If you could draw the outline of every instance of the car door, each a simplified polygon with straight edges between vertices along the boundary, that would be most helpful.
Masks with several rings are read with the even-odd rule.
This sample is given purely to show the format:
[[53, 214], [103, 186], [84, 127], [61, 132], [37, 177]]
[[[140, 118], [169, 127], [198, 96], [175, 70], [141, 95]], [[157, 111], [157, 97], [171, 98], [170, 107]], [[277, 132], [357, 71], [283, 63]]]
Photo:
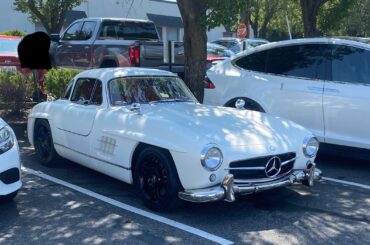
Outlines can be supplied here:
[[370, 149], [370, 132], [369, 128], [370, 122], [370, 50], [364, 48], [342, 45], [331, 45], [332, 49], [332, 75], [330, 81], [325, 82], [324, 98], [325, 134], [325, 142], [330, 143]]
[[270, 94], [266, 94], [264, 99], [268, 106], [267, 111], [271, 113], [293, 121], [307, 128], [317, 136], [320, 140], [324, 140], [323, 101], [323, 95], [324, 81], [326, 78], [326, 71], [329, 63], [328, 56], [331, 53], [325, 53], [324, 44], [298, 44], [294, 45], [279, 47], [272, 49], [268, 52], [266, 71], [269, 75], [265, 77], [272, 84], [280, 86]]
[[63, 146], [75, 152], [88, 155], [90, 154], [89, 145], [91, 133], [97, 113], [103, 109], [101, 91], [102, 85], [100, 80], [88, 78], [80, 78], [75, 83], [70, 101], [64, 107], [62, 112], [57, 114], [55, 121], [56, 127], [63, 132], [62, 142]]
[[77, 22], [73, 24], [63, 33], [55, 51], [54, 57], [54, 61], [57, 67], [58, 66], [74, 68], [75, 66], [73, 59], [74, 55], [76, 51], [74, 47], [72, 46], [77, 42], [79, 42], [81, 30], [83, 22]]
[[71, 56], [73, 63], [74, 68], [80, 69], [84, 69], [89, 68], [92, 66], [92, 51], [94, 36], [96, 32], [95, 28], [97, 28], [97, 23], [93, 21], [86, 21], [82, 23], [84, 24], [83, 25], [80, 33], [79, 40], [71, 41]]

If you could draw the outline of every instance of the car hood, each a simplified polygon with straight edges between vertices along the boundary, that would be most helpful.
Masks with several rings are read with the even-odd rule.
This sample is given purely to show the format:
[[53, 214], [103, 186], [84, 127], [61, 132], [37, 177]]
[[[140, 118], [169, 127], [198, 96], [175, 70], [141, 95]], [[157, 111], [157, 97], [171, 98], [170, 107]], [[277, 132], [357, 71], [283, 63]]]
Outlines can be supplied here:
[[195, 141], [199, 141], [218, 144], [221, 146], [236, 146], [267, 145], [277, 146], [285, 145], [287, 149], [298, 143], [302, 145], [302, 140], [309, 132], [301, 126], [294, 123], [269, 114], [246, 110], [239, 110], [232, 108], [210, 106], [192, 103], [182, 103], [165, 103], [143, 106], [142, 110], [143, 116], [150, 120], [154, 120], [154, 124], [170, 128], [175, 128], [184, 132]]

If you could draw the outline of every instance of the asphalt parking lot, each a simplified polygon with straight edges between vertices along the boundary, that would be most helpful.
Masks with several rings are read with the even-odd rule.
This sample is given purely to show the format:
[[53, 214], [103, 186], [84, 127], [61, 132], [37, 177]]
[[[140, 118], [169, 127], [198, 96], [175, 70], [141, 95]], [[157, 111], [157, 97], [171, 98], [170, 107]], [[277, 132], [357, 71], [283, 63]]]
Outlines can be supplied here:
[[[239, 198], [235, 203], [220, 202], [204, 204], [187, 203], [180, 209], [167, 213], [154, 213], [143, 206], [134, 188], [126, 184], [66, 160], [56, 168], [48, 168], [39, 164], [32, 148], [26, 142], [21, 140], [21, 157], [23, 165], [23, 187], [14, 201], [10, 203], [0, 203], [0, 244], [7, 244], [181, 244], [226, 244], [230, 243], [244, 244], [366, 244], [370, 239], [370, 162], [324, 155], [320, 155], [317, 160], [319, 168], [323, 171], [324, 176], [334, 180], [323, 180], [310, 189], [304, 186], [297, 186], [279, 189]], [[345, 181], [340, 183], [332, 181]]]

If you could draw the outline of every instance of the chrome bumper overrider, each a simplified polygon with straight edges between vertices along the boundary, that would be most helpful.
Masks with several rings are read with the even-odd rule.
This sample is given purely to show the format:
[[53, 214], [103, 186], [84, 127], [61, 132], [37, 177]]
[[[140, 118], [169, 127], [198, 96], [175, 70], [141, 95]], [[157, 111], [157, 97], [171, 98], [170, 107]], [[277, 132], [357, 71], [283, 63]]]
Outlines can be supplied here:
[[184, 200], [192, 202], [209, 202], [213, 201], [224, 200], [230, 202], [235, 201], [235, 194], [243, 195], [250, 194], [276, 188], [295, 184], [296, 183], [300, 183], [309, 186], [313, 186], [314, 180], [318, 180], [321, 179], [321, 171], [315, 168], [315, 164], [310, 167], [304, 170], [297, 170], [293, 172], [288, 176], [281, 179], [275, 180], [270, 182], [247, 184], [238, 184], [234, 183], [234, 178], [232, 174], [226, 175], [223, 181], [220, 186], [202, 189], [192, 190], [188, 190], [183, 192], [179, 192], [179, 197]]

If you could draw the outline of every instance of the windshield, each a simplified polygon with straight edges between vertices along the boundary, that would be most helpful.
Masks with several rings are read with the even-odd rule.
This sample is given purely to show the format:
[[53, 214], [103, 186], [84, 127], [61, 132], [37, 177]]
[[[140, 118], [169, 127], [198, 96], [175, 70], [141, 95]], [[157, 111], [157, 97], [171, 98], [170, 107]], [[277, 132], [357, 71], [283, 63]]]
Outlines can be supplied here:
[[172, 77], [125, 77], [123, 78], [118, 78], [114, 79], [109, 82], [109, 89], [111, 104], [116, 106], [132, 104], [133, 103], [150, 103], [173, 102], [196, 102], [196, 99], [180, 78]]
[[21, 40], [1, 40], [0, 38], [0, 53], [5, 54], [13, 54], [17, 53], [17, 48], [20, 41]]
[[210, 56], [217, 56], [226, 57], [230, 57], [234, 56], [234, 52], [226, 48], [219, 45], [207, 45], [207, 55]]

